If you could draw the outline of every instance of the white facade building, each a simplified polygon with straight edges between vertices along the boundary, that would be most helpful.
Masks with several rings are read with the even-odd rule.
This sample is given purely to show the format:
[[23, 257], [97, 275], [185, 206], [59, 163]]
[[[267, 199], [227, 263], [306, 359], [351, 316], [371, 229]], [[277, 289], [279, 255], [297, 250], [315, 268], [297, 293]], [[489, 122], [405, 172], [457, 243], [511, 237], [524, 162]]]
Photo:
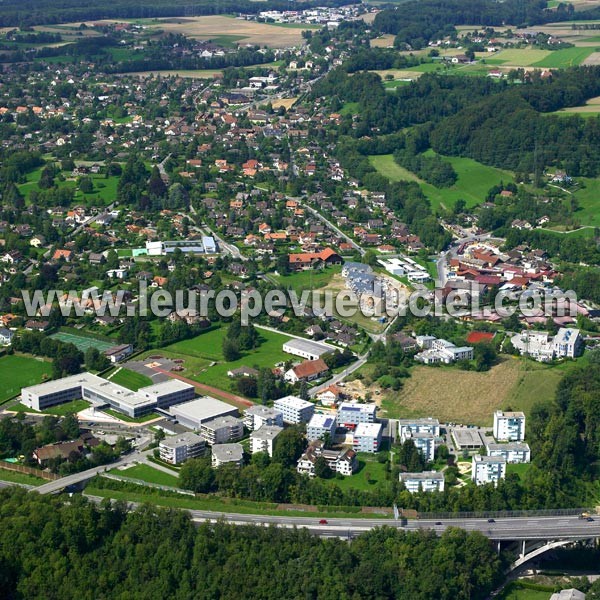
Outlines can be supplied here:
[[310, 402], [293, 395], [290, 395], [279, 399], [274, 402], [273, 407], [282, 413], [284, 423], [291, 424], [307, 423], [313, 415], [315, 409], [314, 404]]
[[172, 436], [164, 439], [159, 442], [159, 450], [161, 460], [176, 465], [181, 463], [191, 458], [196, 458], [205, 454], [206, 448], [206, 441], [200, 436], [192, 432], [188, 432], [176, 436]]
[[376, 419], [376, 412], [377, 408], [374, 403], [366, 404], [362, 404], [354, 402], [343, 402], [338, 406], [337, 419], [338, 424], [343, 425], [347, 424], [356, 425], [360, 423], [373, 423]]
[[495, 411], [494, 415], [493, 430], [494, 438], [499, 441], [509, 441], [516, 442], [523, 441], [525, 437], [525, 416], [523, 412], [511, 412]]
[[356, 428], [353, 435], [353, 449], [357, 452], [378, 452], [381, 446], [383, 427], [381, 423], [359, 423]]
[[400, 419], [398, 422], [398, 432], [402, 443], [413, 434], [420, 433], [428, 433], [432, 434], [436, 437], [440, 435], [440, 425], [439, 420], [429, 417], [430, 418]]
[[399, 477], [400, 481], [405, 485], [407, 491], [411, 493], [415, 493], [420, 491], [425, 492], [444, 491], [444, 477], [443, 473], [432, 471], [427, 471], [419, 473], [401, 473]]
[[283, 427], [283, 416], [282, 412], [276, 409], [262, 405], [254, 405], [244, 411], [244, 425], [251, 431], [257, 430], [264, 425], [275, 426]]
[[213, 445], [235, 442], [243, 437], [243, 425], [242, 421], [232, 416], [228, 415], [219, 417], [209, 421], [203, 422], [200, 428], [200, 435], [206, 440], [208, 444]]
[[252, 454], [262, 452], [266, 452], [271, 458], [273, 455], [274, 443], [278, 435], [283, 431], [283, 427], [274, 425], [264, 425], [254, 431], [250, 436], [250, 449]]
[[486, 444], [487, 456], [503, 457], [507, 463], [529, 463], [531, 459], [530, 449], [527, 443], [521, 442], [497, 443], [492, 443], [490, 442]]
[[307, 425], [307, 439], [310, 441], [318, 439], [325, 439], [325, 435], [329, 435], [331, 440], [334, 437], [336, 428], [336, 418], [328, 414], [314, 413]]
[[472, 459], [472, 479], [477, 485], [481, 485], [489, 483], [497, 483], [500, 479], [504, 479], [506, 474], [506, 460], [502, 457], [474, 455]]

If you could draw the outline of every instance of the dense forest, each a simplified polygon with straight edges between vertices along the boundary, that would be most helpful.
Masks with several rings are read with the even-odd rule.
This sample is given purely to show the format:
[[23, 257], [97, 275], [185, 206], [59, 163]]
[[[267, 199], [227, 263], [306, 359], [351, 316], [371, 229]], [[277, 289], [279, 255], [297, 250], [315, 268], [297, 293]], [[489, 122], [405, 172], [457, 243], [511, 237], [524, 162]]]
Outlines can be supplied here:
[[[333, 98], [334, 106], [348, 102], [356, 102], [361, 106], [356, 119], [345, 119], [338, 133], [359, 140], [354, 149], [361, 155], [390, 153], [402, 148], [414, 155], [430, 147], [440, 154], [469, 157], [488, 165], [524, 173], [543, 173], [545, 167], [562, 168], [570, 175], [594, 177], [600, 174], [600, 160], [595, 149], [600, 145], [600, 120], [595, 118], [584, 119], [578, 116], [562, 117], [550, 113], [567, 107], [580, 105], [590, 98], [600, 95], [600, 67], [574, 67], [552, 73], [551, 77], [542, 77], [540, 72], [529, 74], [515, 71], [505, 80], [498, 82], [487, 78], [426, 74], [407, 86], [400, 87], [393, 93], [387, 92], [377, 74], [369, 72], [356, 72], [350, 76], [344, 69], [335, 69], [314, 88], [314, 95]], [[422, 124], [417, 134], [412, 130], [405, 133], [400, 130]], [[403, 164], [408, 162], [408, 154], [403, 152]], [[374, 131], [380, 135], [371, 140]], [[372, 60], [365, 58], [368, 66]]]
[[394, 34], [396, 47], [418, 49], [426, 46], [429, 41], [436, 40], [455, 33], [455, 25], [499, 26], [509, 24], [516, 26], [524, 26], [544, 23], [551, 21], [561, 21], [576, 18], [585, 18], [586, 12], [575, 15], [572, 4], [560, 3], [554, 11], [548, 11], [546, 0], [508, 0], [504, 2], [496, 2], [492, 0], [413, 0], [383, 11], [378, 14], [374, 22], [374, 27], [383, 33]]
[[299, 598], [320, 600], [406, 598], [413, 600], [471, 600], [484, 599], [501, 580], [503, 563], [487, 539], [477, 533], [450, 529], [439, 538], [432, 532], [408, 533], [388, 528], [373, 530], [348, 543], [340, 540], [317, 538], [305, 531], [253, 526], [231, 526], [223, 523], [194, 525], [185, 513], [146, 506], [129, 513], [121, 502], [111, 506], [106, 501], [98, 508], [77, 495], [68, 500], [7, 489], [0, 491], [0, 596], [6, 599], [43, 598], [50, 600], [109, 598], [145, 599], [172, 598], [222, 599], [226, 600]]
[[[190, 2], [190, 0], [146, 0], [142, 3], [129, 0], [115, 0], [111, 2], [97, 2], [93, 0], [9, 0], [1, 4], [0, 11], [0, 27], [29, 26], [33, 25], [118, 18], [188, 17], [205, 15], [246, 13], [253, 14], [266, 10], [297, 10], [295, 3], [284, 0], [269, 0], [258, 3], [247, 0], [219, 0], [219, 2]], [[346, 0], [319, 0], [319, 2], [309, 0], [303, 3], [303, 8], [309, 8], [313, 6], [336, 6], [346, 4]]]

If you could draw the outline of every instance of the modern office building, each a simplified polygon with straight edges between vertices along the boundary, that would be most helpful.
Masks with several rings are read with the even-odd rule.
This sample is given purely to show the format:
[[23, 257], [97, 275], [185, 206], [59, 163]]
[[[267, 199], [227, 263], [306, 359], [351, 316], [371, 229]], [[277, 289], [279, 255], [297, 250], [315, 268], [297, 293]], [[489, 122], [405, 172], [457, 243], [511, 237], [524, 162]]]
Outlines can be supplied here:
[[250, 449], [252, 454], [260, 452], [266, 452], [271, 458], [273, 455], [273, 450], [275, 441], [278, 435], [283, 431], [283, 427], [274, 425], [264, 425], [254, 431], [250, 436]]
[[244, 411], [244, 425], [251, 431], [257, 430], [264, 425], [274, 426], [273, 425], [283, 427], [283, 414], [280, 410], [262, 405], [255, 405], [248, 408]]
[[556, 357], [563, 357], [574, 358], [580, 354], [583, 348], [584, 342], [579, 330], [574, 328], [560, 328], [553, 339], [553, 348]]
[[316, 342], [309, 340], [293, 338], [283, 344], [282, 348], [284, 352], [309, 360], [316, 360], [329, 353], [333, 352], [335, 348], [327, 344]]
[[181, 463], [191, 458], [196, 458], [204, 455], [207, 449], [206, 442], [201, 436], [191, 432], [188, 432], [178, 435], [165, 438], [159, 442], [159, 450], [161, 460], [176, 465]]
[[529, 463], [531, 458], [530, 448], [527, 443], [521, 442], [497, 443], [488, 442], [486, 445], [488, 456], [503, 457], [507, 463]]
[[328, 414], [314, 413], [307, 425], [307, 438], [309, 441], [319, 439], [325, 439], [325, 435], [329, 435], [330, 439], [334, 438], [336, 427], [336, 420], [334, 416]]
[[399, 477], [400, 481], [404, 484], [407, 491], [411, 493], [422, 492], [444, 491], [444, 477], [443, 473], [432, 471], [424, 471], [426, 472], [414, 473], [401, 473]]
[[291, 424], [307, 423], [314, 413], [314, 405], [310, 402], [293, 395], [289, 395], [279, 399], [274, 402], [273, 407], [282, 413], [284, 423]]
[[376, 412], [377, 408], [374, 403], [364, 404], [353, 402], [341, 402], [338, 408], [337, 421], [340, 426], [351, 425], [357, 425], [360, 423], [373, 423], [376, 419]]
[[108, 406], [129, 416], [135, 418], [153, 411], [157, 408], [164, 409], [174, 404], [192, 399], [195, 395], [195, 387], [175, 379], [141, 388], [136, 392], [90, 373], [82, 373], [47, 382], [22, 389], [21, 394], [23, 403], [39, 411], [43, 410], [49, 407], [78, 399], [84, 399], [89, 401], [97, 408]]
[[200, 435], [211, 445], [223, 444], [240, 440], [243, 436], [243, 424], [241, 420], [229, 415], [224, 415], [211, 420], [202, 422], [200, 429]]
[[211, 463], [213, 468], [216, 468], [226, 464], [233, 464], [237, 466], [242, 466], [243, 462], [243, 446], [238, 443], [230, 443], [226, 444], [220, 444], [214, 445], [211, 449]]
[[525, 416], [523, 412], [511, 412], [495, 411], [493, 425], [493, 434], [495, 439], [499, 441], [515, 441], [513, 442], [523, 441], [525, 437]]
[[381, 423], [359, 423], [356, 427], [353, 436], [353, 449], [357, 452], [378, 452], [381, 446], [383, 427]]
[[506, 460], [502, 457], [474, 455], [472, 459], [472, 479], [477, 485], [481, 485], [489, 483], [497, 483], [500, 479], [504, 479], [506, 474]]
[[436, 437], [440, 435], [440, 425], [438, 419], [430, 418], [417, 418], [413, 419], [400, 419], [398, 422], [398, 432], [402, 443], [409, 437], [414, 434], [421, 433], [428, 433], [432, 434]]
[[203, 396], [194, 400], [175, 406], [171, 407], [169, 412], [175, 417], [180, 424], [191, 429], [199, 430], [203, 423], [222, 416], [238, 416], [238, 409], [226, 403], [209, 396]]

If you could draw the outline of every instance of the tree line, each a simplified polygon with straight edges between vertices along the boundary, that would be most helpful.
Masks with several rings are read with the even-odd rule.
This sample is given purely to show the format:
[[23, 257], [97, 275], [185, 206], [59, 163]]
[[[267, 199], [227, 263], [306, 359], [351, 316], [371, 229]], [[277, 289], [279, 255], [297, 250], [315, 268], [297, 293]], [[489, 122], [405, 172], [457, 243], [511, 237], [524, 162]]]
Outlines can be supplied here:
[[0, 492], [1, 507], [0, 524], [3, 534], [0, 539], [0, 595], [4, 598], [19, 599], [34, 597], [89, 600], [100, 597], [143, 599], [156, 598], [186, 598], [235, 600], [296, 598], [336, 600], [399, 598], [453, 600], [476, 600], [485, 598], [502, 580], [505, 561], [481, 534], [452, 528], [439, 536], [429, 531], [406, 532], [385, 527], [365, 533], [349, 544], [342, 540], [317, 538], [304, 529], [229, 525], [223, 522], [195, 525], [184, 512], [147, 506], [128, 512], [125, 502], [103, 501], [98, 507], [77, 494], [67, 501], [62, 497], [41, 496], [18, 489], [5, 489]]

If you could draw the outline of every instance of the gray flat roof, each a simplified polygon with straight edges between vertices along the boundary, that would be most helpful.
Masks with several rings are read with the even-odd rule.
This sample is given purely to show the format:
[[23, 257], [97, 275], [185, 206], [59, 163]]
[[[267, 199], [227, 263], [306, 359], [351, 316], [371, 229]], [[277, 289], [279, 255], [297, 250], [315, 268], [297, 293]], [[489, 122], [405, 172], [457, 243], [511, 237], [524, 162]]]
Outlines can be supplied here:
[[226, 414], [230, 414], [238, 409], [233, 406], [209, 396], [202, 396], [202, 397], [170, 407], [170, 412], [175, 416], [181, 416], [192, 420], [207, 421]]
[[191, 389], [195, 389], [193, 385], [184, 382], [177, 379], [169, 379], [169, 380], [161, 382], [145, 387], [139, 388], [138, 392], [148, 395], [154, 395], [154, 396], [176, 392]]
[[499, 450], [504, 451], [529, 451], [530, 449], [527, 443], [520, 442], [496, 443], [490, 442], [486, 444], [486, 448], [490, 451], [495, 451]]
[[250, 436], [251, 440], [253, 438], [261, 440], [271, 440], [275, 438], [283, 429], [282, 427], [276, 426], [263, 425], [258, 429], [253, 432]]
[[474, 462], [491, 463], [505, 463], [506, 461], [504, 457], [494, 456], [486, 456], [476, 455], [472, 458], [476, 461]]
[[323, 343], [294, 338], [287, 341], [283, 344], [284, 353], [289, 351], [285, 348], [300, 350], [298, 351], [309, 352], [320, 356], [329, 353], [335, 349], [331, 346]]
[[316, 413], [311, 418], [306, 427], [320, 427], [329, 429], [333, 427], [335, 422], [335, 417], [331, 415], [326, 414]]
[[287, 407], [297, 409], [303, 409], [309, 406], [314, 406], [312, 403], [296, 396], [289, 395], [275, 401], [274, 405], [280, 404]]
[[202, 424], [203, 427], [211, 428], [214, 430], [224, 427], [236, 426], [240, 424], [241, 420], [229, 415], [224, 416], [219, 416], [215, 418], [208, 421], [204, 421]]
[[363, 436], [368, 436], [377, 437], [379, 434], [383, 426], [379, 423], [359, 423], [356, 427], [354, 434], [356, 437]]
[[282, 414], [280, 410], [270, 407], [262, 405], [255, 405], [248, 408], [244, 411], [244, 414], [257, 416], [264, 417], [275, 417]]
[[376, 403], [371, 403], [363, 404], [352, 402], [341, 402], [338, 407], [338, 411], [350, 411], [374, 413], [376, 412]]
[[432, 425], [439, 426], [439, 420], [435, 418], [428, 418], [401, 419], [398, 420], [399, 426], [424, 425]]
[[452, 436], [457, 444], [460, 446], [479, 446], [483, 445], [483, 440], [479, 429], [469, 428], [453, 428], [452, 431]]
[[160, 441], [159, 446], [162, 446], [174, 449], [183, 445], [190, 445], [199, 443], [205, 441], [201, 436], [192, 432], [186, 432], [179, 435], [168, 437]]
[[237, 443], [231, 443], [227, 444], [219, 444], [213, 445], [211, 449], [212, 453], [220, 462], [235, 461], [240, 461], [243, 457], [243, 448], [241, 444]]
[[424, 471], [426, 472], [410, 473], [401, 473], [399, 478], [403, 481], [408, 480], [444, 480], [444, 476], [443, 473], [432, 471]]

